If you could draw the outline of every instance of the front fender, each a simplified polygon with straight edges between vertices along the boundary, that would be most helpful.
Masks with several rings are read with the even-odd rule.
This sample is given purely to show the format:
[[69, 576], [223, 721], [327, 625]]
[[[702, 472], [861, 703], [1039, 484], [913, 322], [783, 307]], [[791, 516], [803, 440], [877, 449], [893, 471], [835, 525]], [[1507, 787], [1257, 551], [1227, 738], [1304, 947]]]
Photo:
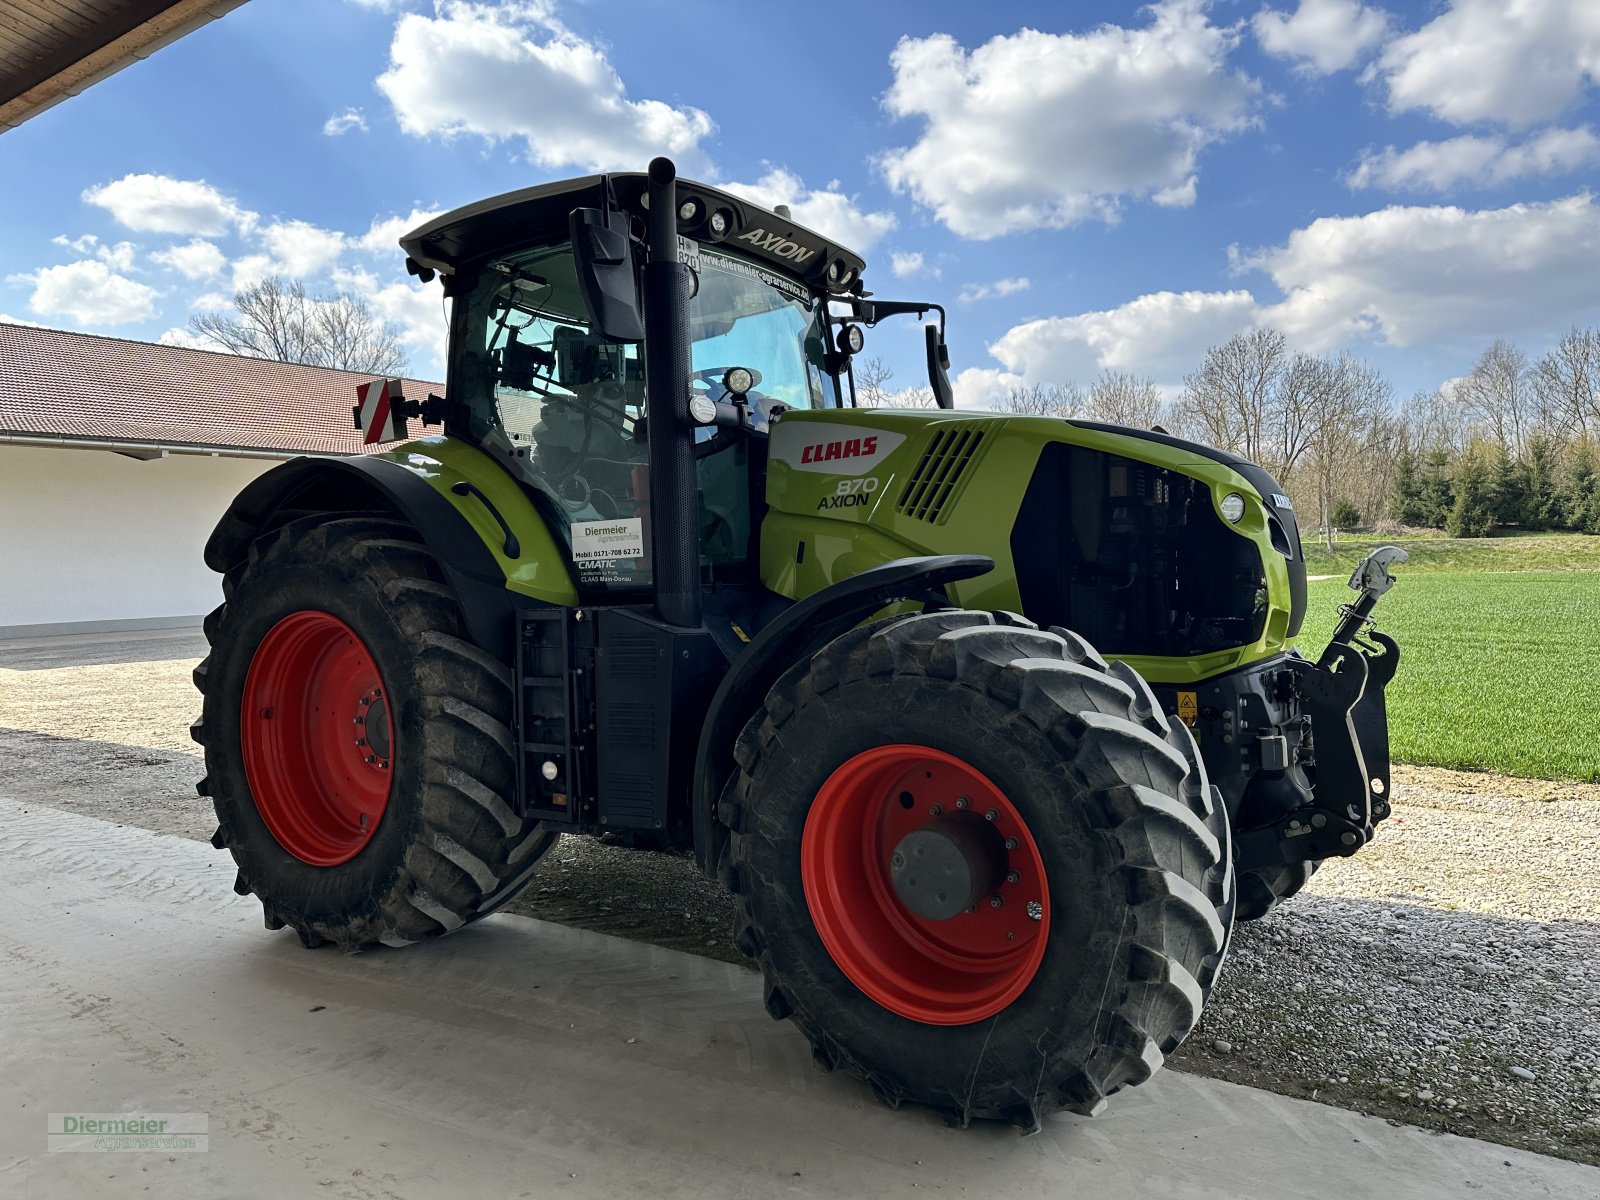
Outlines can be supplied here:
[[759, 707], [782, 672], [885, 607], [903, 601], [941, 597], [944, 585], [983, 574], [995, 568], [993, 559], [975, 555], [944, 555], [900, 559], [873, 567], [829, 585], [784, 610], [757, 635], [734, 662], [713, 697], [702, 728], [696, 757], [692, 793], [694, 842], [698, 864], [705, 873], [714, 875], [726, 835], [715, 821], [715, 808], [733, 769], [733, 748], [740, 731]]

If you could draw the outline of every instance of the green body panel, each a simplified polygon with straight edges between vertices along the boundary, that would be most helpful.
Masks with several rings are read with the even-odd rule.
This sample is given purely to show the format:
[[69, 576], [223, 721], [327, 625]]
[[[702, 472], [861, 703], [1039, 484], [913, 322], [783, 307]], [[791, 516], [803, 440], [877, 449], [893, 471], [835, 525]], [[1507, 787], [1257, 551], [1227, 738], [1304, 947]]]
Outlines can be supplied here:
[[[1132, 436], [1080, 428], [1058, 419], [934, 410], [825, 410], [786, 412], [772, 429], [767, 483], [768, 512], [761, 529], [761, 577], [767, 588], [796, 601], [867, 567], [909, 555], [971, 553], [993, 557], [997, 568], [987, 575], [951, 586], [953, 600], [966, 607], [1023, 611], [1010, 546], [1012, 528], [1044, 445], [1062, 441], [1177, 470], [1208, 485], [1214, 502], [1233, 491], [1245, 498], [1247, 509], [1241, 521], [1224, 525], [1257, 545], [1267, 585], [1268, 611], [1261, 638], [1252, 644], [1189, 658], [1123, 657], [1151, 681], [1176, 684], [1201, 680], [1284, 651], [1290, 616], [1290, 585], [1287, 561], [1271, 546], [1265, 501], [1244, 477], [1213, 459]], [[982, 431], [983, 436], [933, 522], [902, 511], [909, 482], [938, 433], [956, 428]], [[1100, 648], [1115, 657], [1116, 647]]]
[[[580, 601], [564, 556], [541, 514], [505, 468], [484, 452], [459, 437], [433, 436], [411, 441], [379, 455], [421, 477], [453, 506], [483, 541], [505, 573], [507, 589], [541, 601], [573, 607]], [[450, 489], [459, 481], [468, 481], [488, 496], [520, 541], [521, 556], [512, 560], [503, 553], [503, 532], [480, 500], [471, 495], [458, 495]]]

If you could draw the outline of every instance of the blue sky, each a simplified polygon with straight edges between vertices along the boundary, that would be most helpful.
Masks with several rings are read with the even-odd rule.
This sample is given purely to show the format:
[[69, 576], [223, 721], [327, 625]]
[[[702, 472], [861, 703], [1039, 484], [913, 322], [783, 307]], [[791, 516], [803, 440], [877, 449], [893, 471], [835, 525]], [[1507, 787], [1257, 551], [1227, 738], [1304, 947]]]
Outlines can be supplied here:
[[[1255, 324], [1281, 328], [1298, 349], [1351, 352], [1378, 363], [1402, 396], [1464, 374], [1493, 337], [1511, 336], [1536, 356], [1572, 325], [1600, 321], [1600, 113], [1600, 5], [1590, 0], [1436, 0], [1378, 5], [1351, 0], [1164, 0], [1160, 4], [891, 2], [772, 7], [718, 0], [434, 4], [429, 0], [251, 0], [239, 10], [0, 138], [0, 315], [59, 327], [187, 343], [190, 312], [225, 303], [236, 286], [269, 271], [360, 291], [405, 328], [414, 372], [436, 376], [442, 324], [438, 294], [406, 280], [394, 236], [414, 219], [488, 195], [597, 168], [638, 169], [664, 149], [691, 175], [743, 188], [866, 251], [873, 291], [947, 301], [960, 399], [980, 404], [1018, 383], [1090, 383], [1102, 368], [1124, 369], [1175, 389], [1208, 346]], [[919, 337], [911, 322], [874, 332], [868, 350], [894, 365], [897, 384], [919, 383]]]

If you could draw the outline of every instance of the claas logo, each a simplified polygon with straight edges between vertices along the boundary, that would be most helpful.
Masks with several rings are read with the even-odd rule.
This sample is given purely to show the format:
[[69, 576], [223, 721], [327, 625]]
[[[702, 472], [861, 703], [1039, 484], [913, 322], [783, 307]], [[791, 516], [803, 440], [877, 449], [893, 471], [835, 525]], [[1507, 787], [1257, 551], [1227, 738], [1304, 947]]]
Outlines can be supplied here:
[[862, 438], [855, 438], [825, 442], [805, 446], [802, 450], [800, 463], [807, 464], [862, 457], [877, 453], [877, 436], [867, 436]]

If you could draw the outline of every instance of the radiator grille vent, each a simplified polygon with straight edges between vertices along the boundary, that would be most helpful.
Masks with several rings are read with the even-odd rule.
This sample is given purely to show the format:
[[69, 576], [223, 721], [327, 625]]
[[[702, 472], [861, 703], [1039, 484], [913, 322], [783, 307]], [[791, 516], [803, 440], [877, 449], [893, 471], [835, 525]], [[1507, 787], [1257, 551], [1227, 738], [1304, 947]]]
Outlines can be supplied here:
[[957, 493], [960, 484], [977, 455], [986, 435], [981, 428], [969, 425], [945, 428], [936, 432], [916, 469], [908, 480], [897, 507], [906, 517], [938, 524]]

